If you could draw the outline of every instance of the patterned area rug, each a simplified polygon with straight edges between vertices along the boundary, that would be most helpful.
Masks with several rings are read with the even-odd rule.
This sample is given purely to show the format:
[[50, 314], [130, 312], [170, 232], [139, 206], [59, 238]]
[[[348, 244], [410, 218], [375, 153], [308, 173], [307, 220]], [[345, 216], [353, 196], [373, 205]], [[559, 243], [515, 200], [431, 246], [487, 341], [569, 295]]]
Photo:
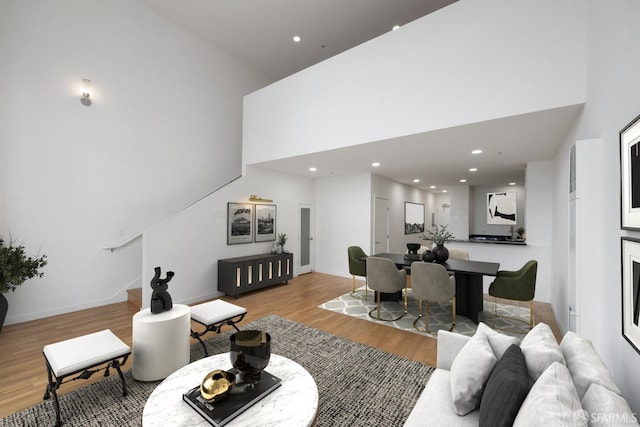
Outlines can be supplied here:
[[[269, 332], [272, 337], [272, 352], [292, 359], [307, 369], [316, 381], [319, 394], [319, 404], [316, 426], [402, 426], [431, 375], [433, 368], [404, 358], [273, 315], [248, 323], [240, 325], [241, 329], [261, 329]], [[68, 426], [140, 426], [144, 403], [159, 382], [138, 382], [132, 378], [131, 371], [126, 371], [125, 376], [129, 393], [123, 399], [119, 377], [115, 375], [60, 396], [63, 425]], [[55, 419], [52, 399], [0, 420], [1, 427], [52, 425]], [[230, 331], [205, 340], [210, 355], [228, 351]], [[204, 355], [200, 343], [191, 345], [191, 361], [201, 359]], [[175, 420], [167, 420], [167, 426], [180, 426]], [[260, 419], [255, 419], [255, 426], [261, 426]]]
[[[452, 303], [430, 303], [429, 308], [429, 317], [430, 329], [434, 334], [417, 331], [412, 325], [418, 314], [418, 302], [413, 296], [412, 290], [408, 289], [408, 314], [397, 321], [378, 321], [367, 314], [375, 307], [374, 292], [369, 289], [367, 299], [359, 299], [348, 293], [320, 305], [321, 308], [415, 333], [435, 337], [438, 330], [449, 330], [451, 323]], [[493, 311], [493, 302], [484, 301], [484, 310], [479, 313], [479, 321], [483, 322], [493, 328], [509, 329], [510, 331], [501, 330], [500, 332], [520, 338], [528, 331], [529, 312], [528, 308], [497, 303], [497, 315], [517, 318], [523, 321], [518, 321], [506, 318], [495, 318]], [[403, 302], [383, 301], [381, 305], [381, 318], [397, 318], [403, 313]], [[474, 335], [477, 325], [465, 316], [456, 315], [456, 324], [453, 331], [468, 336]], [[356, 290], [357, 295], [365, 296], [365, 286]], [[424, 329], [424, 318], [419, 321], [420, 328]], [[424, 303], [422, 309], [424, 314]]]

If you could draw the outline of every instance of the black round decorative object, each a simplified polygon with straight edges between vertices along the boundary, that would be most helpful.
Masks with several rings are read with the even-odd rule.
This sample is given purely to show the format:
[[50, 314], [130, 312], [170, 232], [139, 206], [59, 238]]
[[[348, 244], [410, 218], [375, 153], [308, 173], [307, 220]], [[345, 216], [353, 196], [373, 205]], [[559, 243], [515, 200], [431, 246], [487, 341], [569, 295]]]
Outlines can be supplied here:
[[269, 364], [271, 335], [263, 331], [253, 330], [238, 331], [230, 337], [231, 346], [230, 357], [231, 362], [234, 368], [238, 370], [241, 382], [250, 384], [259, 381], [263, 370]]
[[431, 263], [435, 261], [435, 253], [430, 250], [425, 250], [422, 255], [422, 258], [424, 262]]
[[436, 245], [436, 246], [433, 251], [433, 252], [435, 256], [435, 261], [438, 263], [445, 263], [447, 260], [449, 256], [449, 252], [447, 248], [444, 245], [440, 244], [441, 245]]

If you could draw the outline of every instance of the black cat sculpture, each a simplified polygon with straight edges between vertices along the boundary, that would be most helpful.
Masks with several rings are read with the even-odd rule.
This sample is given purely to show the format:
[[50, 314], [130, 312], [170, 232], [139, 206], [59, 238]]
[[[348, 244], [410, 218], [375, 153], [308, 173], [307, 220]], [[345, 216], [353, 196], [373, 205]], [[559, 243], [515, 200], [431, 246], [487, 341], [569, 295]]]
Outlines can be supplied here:
[[174, 272], [170, 271], [166, 273], [166, 278], [160, 280], [161, 271], [161, 267], [154, 267], [155, 274], [150, 283], [150, 285], [153, 290], [150, 308], [152, 313], [158, 314], [172, 309], [172, 300], [170, 295], [167, 291], [168, 287], [168, 283], [174, 275]]

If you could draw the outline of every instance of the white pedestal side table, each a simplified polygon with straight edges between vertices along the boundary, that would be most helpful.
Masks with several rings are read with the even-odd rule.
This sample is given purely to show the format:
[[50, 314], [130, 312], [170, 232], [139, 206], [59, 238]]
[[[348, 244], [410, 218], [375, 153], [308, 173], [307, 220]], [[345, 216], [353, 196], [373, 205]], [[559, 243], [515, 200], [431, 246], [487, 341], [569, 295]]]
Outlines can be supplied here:
[[[271, 354], [270, 361], [265, 370], [281, 379], [281, 386], [279, 387], [229, 422], [228, 427], [284, 426], [299, 427], [313, 425], [318, 409], [318, 390], [313, 377], [299, 364], [283, 356]], [[152, 392], [145, 405], [142, 417], [142, 427], [166, 426], [169, 421], [172, 426], [211, 426], [208, 422], [182, 399], [183, 393], [200, 384], [207, 373], [215, 369], [228, 370], [232, 368], [229, 353], [223, 353], [201, 359], [178, 370], [168, 377]]]
[[135, 379], [142, 381], [153, 381], [163, 379], [190, 362], [190, 306], [175, 303], [172, 309], [162, 313], [154, 314], [148, 309], [141, 310], [133, 316], [133, 337], [132, 341], [133, 351], [133, 363], [132, 374]]

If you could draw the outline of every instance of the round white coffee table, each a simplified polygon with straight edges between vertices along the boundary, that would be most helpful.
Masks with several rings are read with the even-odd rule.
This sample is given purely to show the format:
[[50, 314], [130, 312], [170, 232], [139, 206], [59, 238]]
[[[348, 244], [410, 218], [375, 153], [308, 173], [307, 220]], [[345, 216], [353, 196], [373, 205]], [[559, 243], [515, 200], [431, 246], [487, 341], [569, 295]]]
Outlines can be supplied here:
[[[256, 403], [226, 425], [233, 427], [252, 427], [264, 425], [276, 426], [310, 426], [314, 422], [318, 407], [318, 390], [313, 377], [300, 365], [283, 356], [272, 354], [266, 371], [281, 379], [281, 386]], [[216, 369], [228, 370], [232, 368], [228, 352], [198, 360], [178, 370], [165, 379], [151, 394], [145, 405], [142, 418], [143, 427], [165, 426], [169, 423], [173, 426], [211, 426], [208, 422], [182, 399], [183, 393], [198, 385], [209, 371]]]

